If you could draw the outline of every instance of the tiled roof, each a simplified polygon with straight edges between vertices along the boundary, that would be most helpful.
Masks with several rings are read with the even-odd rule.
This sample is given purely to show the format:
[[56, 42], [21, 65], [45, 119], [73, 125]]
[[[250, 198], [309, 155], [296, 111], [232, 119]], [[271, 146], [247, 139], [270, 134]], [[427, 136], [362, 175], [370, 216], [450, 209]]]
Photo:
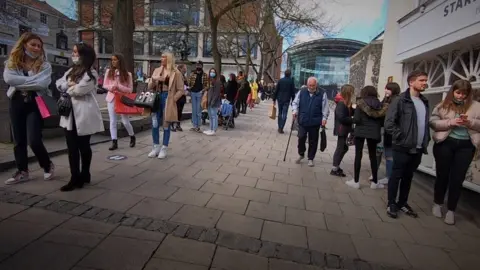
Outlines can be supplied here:
[[57, 16], [66, 20], [71, 20], [71, 19], [61, 12], [50, 5], [45, 1], [33, 0], [15, 0], [16, 3], [31, 7], [32, 8], [37, 9], [51, 15]]

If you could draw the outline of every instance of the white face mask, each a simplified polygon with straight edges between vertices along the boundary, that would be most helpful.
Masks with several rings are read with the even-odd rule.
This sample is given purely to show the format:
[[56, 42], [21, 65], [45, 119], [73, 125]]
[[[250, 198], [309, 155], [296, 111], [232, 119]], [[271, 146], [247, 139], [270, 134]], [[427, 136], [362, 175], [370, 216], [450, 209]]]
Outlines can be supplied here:
[[80, 61], [79, 57], [72, 56], [71, 58], [73, 63], [74, 65], [75, 63], [75, 65], [79, 63]]

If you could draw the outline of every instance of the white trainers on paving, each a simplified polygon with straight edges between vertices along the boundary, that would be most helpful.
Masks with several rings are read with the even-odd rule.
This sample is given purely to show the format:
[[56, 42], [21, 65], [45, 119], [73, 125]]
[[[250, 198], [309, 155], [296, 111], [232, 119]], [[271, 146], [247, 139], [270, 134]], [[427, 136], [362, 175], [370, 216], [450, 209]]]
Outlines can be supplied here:
[[308, 166], [310, 167], [314, 167], [314, 163], [313, 160], [308, 160]]
[[432, 208], [432, 213], [435, 217], [440, 218], [442, 218], [442, 210], [441, 206], [442, 205], [434, 204]]
[[345, 182], [346, 185], [355, 189], [359, 189], [360, 188], [360, 184], [359, 183], [354, 181], [354, 179], [352, 179]]
[[160, 145], [154, 145], [151, 152], [148, 155], [149, 158], [153, 158], [158, 156], [160, 152]]
[[454, 225], [455, 223], [455, 219], [454, 212], [452, 211], [448, 211], [446, 214], [444, 221], [446, 224], [450, 225]]
[[28, 172], [16, 171], [18, 172], [14, 173], [12, 177], [5, 181], [6, 186], [7, 185], [11, 185], [19, 183], [28, 181], [30, 180]]
[[165, 159], [167, 156], [167, 146], [162, 146], [158, 155], [158, 159]]
[[371, 176], [373, 175], [369, 176], [368, 180], [371, 181], [373, 180], [373, 176]]
[[384, 185], [378, 182], [378, 183], [371, 182], [371, 184], [370, 188], [373, 189], [384, 189], [385, 187]]
[[50, 168], [48, 172], [44, 172], [44, 180], [49, 181], [47, 180], [52, 180], [53, 176], [54, 178], [55, 167], [53, 163], [50, 163]]
[[385, 185], [387, 185], [389, 181], [390, 180], [386, 177], [384, 178], [383, 178], [379, 180], [378, 179], [378, 183]]
[[213, 131], [209, 130], [205, 130], [204, 132], [203, 130], [203, 134], [207, 135], [211, 135], [209, 134]]

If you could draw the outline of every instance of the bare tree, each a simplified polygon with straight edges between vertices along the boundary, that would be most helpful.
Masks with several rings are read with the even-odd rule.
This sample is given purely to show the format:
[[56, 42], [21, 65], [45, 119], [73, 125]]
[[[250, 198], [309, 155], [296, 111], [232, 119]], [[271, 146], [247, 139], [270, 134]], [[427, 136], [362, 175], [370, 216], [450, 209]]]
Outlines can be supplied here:
[[[245, 56], [245, 68], [248, 72], [250, 65], [259, 77], [267, 76], [270, 80], [274, 79], [270, 71], [275, 64], [279, 65], [279, 61], [288, 48], [282, 48], [284, 39], [291, 41], [300, 29], [312, 31], [322, 34], [326, 36], [332, 34], [335, 23], [327, 17], [317, 1], [313, 0], [304, 0], [301, 6], [299, 1], [295, 0], [260, 0], [255, 3], [261, 5], [261, 8], [249, 8], [245, 5], [229, 11], [225, 15], [228, 19], [231, 29], [237, 29], [241, 35], [247, 36], [247, 42], [240, 44], [231, 44], [238, 46]], [[252, 51], [259, 47], [261, 58], [260, 66], [256, 67], [253, 63], [252, 55]], [[236, 40], [224, 39], [235, 43]], [[292, 41], [289, 45], [295, 45]], [[245, 21], [245, 17], [250, 18]], [[237, 63], [239, 62], [234, 58]]]

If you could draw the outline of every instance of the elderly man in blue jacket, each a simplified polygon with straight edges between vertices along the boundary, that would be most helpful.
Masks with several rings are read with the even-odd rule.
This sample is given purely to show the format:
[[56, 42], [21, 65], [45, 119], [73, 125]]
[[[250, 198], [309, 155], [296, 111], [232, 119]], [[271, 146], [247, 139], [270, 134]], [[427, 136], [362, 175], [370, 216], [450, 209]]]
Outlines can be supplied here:
[[284, 132], [284, 128], [287, 118], [288, 110], [290, 103], [294, 99], [295, 95], [295, 88], [293, 79], [291, 77], [291, 72], [288, 68], [285, 72], [285, 76], [281, 79], [278, 82], [272, 98], [274, 105], [278, 100], [278, 132], [282, 135]]
[[293, 118], [298, 121], [299, 126], [298, 135], [298, 149], [299, 157], [296, 161], [297, 165], [305, 158], [306, 144], [307, 137], [309, 142], [308, 151], [308, 166], [313, 168], [314, 164], [313, 161], [317, 152], [319, 137], [320, 127], [327, 124], [329, 113], [328, 99], [325, 91], [323, 91], [317, 88], [317, 80], [314, 76], [307, 79], [307, 87], [302, 87], [296, 95], [292, 104]]

